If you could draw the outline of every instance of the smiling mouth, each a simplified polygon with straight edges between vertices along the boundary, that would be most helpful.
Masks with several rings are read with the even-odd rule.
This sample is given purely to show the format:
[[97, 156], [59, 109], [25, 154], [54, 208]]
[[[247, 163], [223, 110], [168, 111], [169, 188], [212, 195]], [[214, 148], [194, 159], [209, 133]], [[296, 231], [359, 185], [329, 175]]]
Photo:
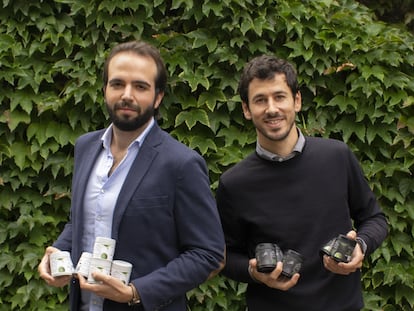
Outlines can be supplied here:
[[265, 123], [271, 125], [277, 125], [281, 123], [284, 119], [282, 118], [275, 118], [273, 119], [269, 119], [265, 120]]

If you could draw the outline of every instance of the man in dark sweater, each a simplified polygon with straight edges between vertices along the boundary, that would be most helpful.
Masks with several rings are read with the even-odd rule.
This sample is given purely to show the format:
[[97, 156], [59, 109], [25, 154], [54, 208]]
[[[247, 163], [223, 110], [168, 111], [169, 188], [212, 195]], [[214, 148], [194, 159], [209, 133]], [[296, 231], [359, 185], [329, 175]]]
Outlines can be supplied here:
[[[216, 198], [226, 238], [227, 248], [227, 264], [222, 273], [233, 280], [249, 283], [246, 298], [249, 311], [272, 311], [276, 310], [299, 311], [307, 310], [354, 311], [363, 309], [363, 302], [360, 278], [363, 259], [374, 251], [387, 236], [387, 222], [366, 180], [355, 156], [344, 143], [336, 140], [304, 136], [295, 124], [296, 113], [301, 110], [301, 97], [294, 68], [284, 60], [264, 55], [253, 59], [245, 67], [239, 85], [239, 89], [245, 118], [252, 121], [256, 128], [257, 138], [256, 152], [250, 155], [221, 176]], [[262, 242], [273, 243], [279, 246], [284, 254], [289, 249], [301, 253], [303, 261], [300, 271], [289, 278], [282, 275], [283, 262], [278, 262], [274, 270], [269, 273], [258, 272], [255, 256], [255, 246]], [[339, 262], [321, 252], [321, 248], [340, 234], [347, 235], [348, 239], [357, 241], [349, 262]]]

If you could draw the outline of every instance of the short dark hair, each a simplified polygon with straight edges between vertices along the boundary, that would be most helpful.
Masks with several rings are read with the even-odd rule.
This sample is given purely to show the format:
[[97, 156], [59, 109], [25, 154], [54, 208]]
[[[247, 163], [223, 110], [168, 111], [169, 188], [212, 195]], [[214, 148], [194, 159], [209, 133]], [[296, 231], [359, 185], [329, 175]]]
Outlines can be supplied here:
[[157, 68], [157, 74], [155, 82], [155, 86], [158, 92], [164, 92], [166, 88], [167, 80], [167, 71], [164, 62], [161, 57], [159, 50], [153, 46], [145, 42], [141, 41], [131, 41], [129, 42], [121, 43], [115, 46], [111, 51], [105, 62], [103, 76], [104, 88], [108, 82], [108, 67], [110, 62], [113, 57], [119, 53], [124, 52], [132, 52], [138, 55], [147, 56], [151, 57], [155, 61]]
[[[155, 87], [156, 95], [162, 92], [165, 92], [167, 85], [167, 71], [163, 60], [158, 49], [146, 42], [137, 40], [117, 44], [111, 51], [106, 60], [104, 66], [103, 77], [104, 89], [108, 82], [108, 70], [109, 64], [113, 57], [119, 53], [124, 52], [132, 52], [138, 55], [144, 56], [148, 56], [152, 58], [156, 64], [157, 70], [157, 74], [155, 80]], [[154, 114], [157, 118], [159, 115], [159, 110], [158, 108], [154, 110]]]
[[284, 74], [286, 78], [287, 83], [291, 91], [293, 96], [295, 96], [299, 90], [296, 71], [292, 64], [285, 60], [269, 55], [263, 55], [254, 58], [246, 64], [243, 70], [238, 87], [238, 91], [240, 95], [242, 101], [248, 104], [248, 88], [251, 81], [255, 78], [262, 80], [273, 79], [275, 74]]

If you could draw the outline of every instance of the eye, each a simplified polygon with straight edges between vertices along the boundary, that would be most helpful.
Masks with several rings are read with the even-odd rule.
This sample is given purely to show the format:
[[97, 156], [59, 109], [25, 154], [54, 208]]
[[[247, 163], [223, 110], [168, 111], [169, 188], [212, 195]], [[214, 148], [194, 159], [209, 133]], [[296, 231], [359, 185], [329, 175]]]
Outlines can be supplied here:
[[262, 97], [258, 97], [260, 98], [256, 98], [254, 101], [255, 104], [260, 104], [258, 105], [262, 104], [265, 104], [266, 102], [266, 98]]
[[135, 84], [135, 88], [138, 90], [146, 90], [147, 88], [147, 86], [140, 84], [136, 85]]
[[134, 83], [133, 87], [138, 91], [146, 91], [146, 90], [150, 89], [150, 85], [149, 85], [145, 83]]
[[117, 89], [122, 88], [124, 84], [120, 81], [118, 80], [114, 80], [109, 82], [109, 86], [115, 89]]
[[287, 97], [287, 94], [284, 92], [275, 92], [273, 95], [273, 100], [276, 102], [280, 102], [278, 103], [285, 101], [286, 101]]

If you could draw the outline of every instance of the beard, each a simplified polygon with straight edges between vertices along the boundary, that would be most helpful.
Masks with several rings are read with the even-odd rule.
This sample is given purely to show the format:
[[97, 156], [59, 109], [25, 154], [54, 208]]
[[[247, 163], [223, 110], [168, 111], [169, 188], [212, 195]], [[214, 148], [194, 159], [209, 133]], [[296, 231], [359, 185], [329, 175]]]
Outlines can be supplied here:
[[[142, 110], [140, 106], [129, 103], [124, 101], [115, 103], [112, 109], [106, 102], [107, 109], [110, 119], [114, 126], [123, 131], [134, 131], [140, 128], [148, 122], [154, 115], [154, 107], [155, 99], [154, 103], [146, 109]], [[134, 110], [138, 113], [138, 117], [133, 118], [121, 114], [117, 115], [116, 111], [122, 108], [126, 107]]]
[[270, 141], [278, 142], [283, 141], [288, 138], [293, 129], [295, 124], [294, 119], [292, 121], [288, 119], [285, 119], [286, 124], [287, 122], [286, 127], [272, 130], [266, 129], [267, 128], [261, 126], [261, 124], [255, 123], [253, 120], [253, 124], [255, 125], [257, 131], [261, 133], [261, 135]]

